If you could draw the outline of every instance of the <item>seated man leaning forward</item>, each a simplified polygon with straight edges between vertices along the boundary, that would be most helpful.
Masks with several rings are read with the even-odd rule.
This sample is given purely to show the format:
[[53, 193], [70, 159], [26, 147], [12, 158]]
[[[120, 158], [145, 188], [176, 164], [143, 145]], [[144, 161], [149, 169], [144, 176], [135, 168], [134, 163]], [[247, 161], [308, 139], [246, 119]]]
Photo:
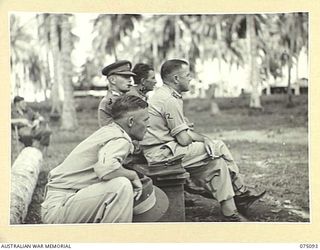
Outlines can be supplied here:
[[[167, 198], [161, 190], [153, 186], [147, 185], [146, 191], [150, 191], [144, 197], [144, 184], [149, 183], [144, 181], [147, 177], [140, 179], [136, 172], [123, 167], [122, 163], [129, 154], [133, 152], [132, 139], [142, 140], [147, 128], [149, 118], [147, 108], [148, 104], [140, 98], [135, 96], [124, 96], [116, 100], [111, 111], [114, 121], [110, 124], [99, 129], [78, 145], [67, 157], [63, 162], [49, 173], [44, 202], [42, 204], [42, 217], [43, 223], [104, 223], [141, 221], [135, 217], [151, 216], [155, 221], [164, 213], [168, 206]], [[147, 202], [140, 200], [144, 198]]]
[[41, 149], [45, 147], [49, 146], [51, 131], [46, 122], [44, 118], [36, 112], [35, 112], [30, 108], [27, 105], [23, 97], [19, 96], [15, 96], [13, 102], [13, 106], [11, 112], [11, 123], [12, 127], [18, 129], [18, 133], [19, 139], [26, 147], [31, 146], [37, 147]]
[[188, 126], [188, 122], [183, 113], [183, 102], [181, 93], [189, 90], [189, 84], [191, 80], [188, 61], [174, 59], [166, 61], [161, 68], [161, 75], [164, 85], [156, 90], [149, 100], [149, 108], [150, 124], [141, 145], [145, 156], [149, 163], [165, 160], [167, 158], [184, 154], [182, 161], [182, 166], [190, 173], [190, 177], [193, 183], [202, 188], [212, 197], [219, 201], [224, 220], [227, 221], [248, 221], [242, 214], [245, 214], [250, 204], [260, 198], [265, 192], [259, 194], [255, 194], [244, 185], [239, 175], [239, 170], [228, 149], [222, 141], [214, 141], [206, 137], [195, 132]]
[[131, 70], [132, 65], [130, 61], [125, 60], [121, 60], [111, 64], [103, 68], [102, 74], [106, 76], [109, 83], [107, 93], [105, 97], [100, 101], [98, 109], [98, 122], [100, 127], [107, 125], [113, 121], [111, 113], [111, 109], [116, 99], [123, 95], [129, 91], [132, 85], [132, 76], [136, 76]]

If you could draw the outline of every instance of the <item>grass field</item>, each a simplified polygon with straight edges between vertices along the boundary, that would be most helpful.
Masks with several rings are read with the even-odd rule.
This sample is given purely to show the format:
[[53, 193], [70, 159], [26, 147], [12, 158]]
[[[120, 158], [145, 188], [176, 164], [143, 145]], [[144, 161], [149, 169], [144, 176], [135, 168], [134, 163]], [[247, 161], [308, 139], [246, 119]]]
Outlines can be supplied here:
[[[251, 208], [248, 216], [251, 221], [268, 222], [309, 222], [309, 210], [308, 129], [308, 101], [305, 95], [294, 97], [294, 107], [286, 108], [286, 96], [274, 96], [262, 96], [263, 111], [249, 111], [248, 106], [248, 99], [238, 98], [221, 98], [215, 99], [221, 110], [221, 114], [210, 117], [209, 110], [210, 103], [206, 100], [200, 99], [186, 100], [185, 107], [185, 112], [190, 121], [194, 122], [196, 130], [211, 137], [224, 140], [233, 154], [248, 185], [261, 190], [266, 189], [267, 193], [261, 201], [255, 203]], [[90, 98], [77, 99], [77, 105], [79, 124], [79, 128], [73, 132], [59, 131], [58, 124], [51, 124], [54, 131], [51, 143], [41, 171], [25, 223], [41, 223], [39, 211], [43, 196], [43, 191], [48, 171], [58, 165], [79, 142], [97, 129], [97, 115], [96, 108], [99, 100]], [[197, 195], [186, 194], [186, 217], [189, 222], [210, 222], [221, 221], [217, 202]], [[13, 145], [12, 160], [17, 155]]]

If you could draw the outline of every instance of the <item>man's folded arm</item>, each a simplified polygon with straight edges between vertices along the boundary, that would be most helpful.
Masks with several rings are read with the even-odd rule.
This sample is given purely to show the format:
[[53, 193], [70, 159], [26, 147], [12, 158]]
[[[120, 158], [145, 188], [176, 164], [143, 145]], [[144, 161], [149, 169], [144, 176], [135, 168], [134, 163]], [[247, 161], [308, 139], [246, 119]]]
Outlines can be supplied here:
[[11, 120], [11, 124], [14, 126], [31, 126], [31, 123], [25, 118], [12, 118]]
[[187, 146], [193, 142], [192, 137], [189, 135], [188, 130], [183, 130], [177, 134], [176, 135], [175, 137], [178, 143], [182, 146]]

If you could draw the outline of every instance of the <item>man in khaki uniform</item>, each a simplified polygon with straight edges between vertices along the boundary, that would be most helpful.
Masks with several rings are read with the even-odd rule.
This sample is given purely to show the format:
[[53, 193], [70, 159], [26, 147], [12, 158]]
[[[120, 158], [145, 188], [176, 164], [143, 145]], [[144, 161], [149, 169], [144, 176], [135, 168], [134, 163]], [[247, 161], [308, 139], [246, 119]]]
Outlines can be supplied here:
[[180, 60], [168, 60], [161, 66], [161, 75], [164, 85], [155, 91], [154, 95], [149, 100], [149, 108], [150, 124], [143, 140], [140, 144], [149, 163], [164, 160], [173, 156], [184, 154], [182, 161], [182, 165], [190, 174], [192, 181], [198, 186], [202, 187], [220, 202], [222, 213], [226, 221], [246, 221], [245, 217], [238, 213], [239, 209], [243, 214], [250, 204], [261, 197], [264, 193], [254, 195], [247, 189], [239, 175], [239, 170], [228, 149], [222, 141], [214, 141], [193, 131], [183, 113], [183, 102], [181, 93], [189, 90], [190, 74], [189, 65], [186, 61]]
[[104, 126], [112, 122], [111, 109], [116, 99], [117, 99], [121, 96], [129, 91], [132, 85], [132, 81], [131, 77], [136, 75], [131, 71], [132, 65], [130, 61], [125, 60], [121, 60], [111, 64], [107, 66], [102, 70], [102, 74], [107, 77], [109, 83], [109, 87], [106, 96], [100, 101], [98, 109], [98, 119], [99, 127]]
[[[56, 224], [69, 223], [95, 223], [118, 222], [131, 222], [136, 211], [137, 215], [146, 215], [151, 211], [153, 218], [157, 217], [167, 209], [156, 204], [162, 201], [157, 197], [153, 197], [152, 203], [136, 203], [134, 199], [139, 201], [141, 194], [143, 195], [141, 181], [135, 171], [124, 168], [122, 164], [128, 155], [133, 152], [133, 148], [132, 139], [137, 140], [142, 140], [147, 128], [149, 118], [147, 108], [148, 104], [140, 98], [133, 96], [124, 96], [116, 100], [111, 111], [114, 121], [108, 125], [101, 128], [95, 132], [77, 146], [60, 165], [53, 169], [49, 174], [46, 190], [45, 200], [42, 204], [42, 219], [44, 223], [52, 223]], [[156, 196], [162, 192], [163, 197], [162, 200], [167, 199], [162, 191], [154, 187]], [[158, 210], [151, 210], [157, 207]]]
[[19, 139], [26, 147], [31, 146], [36, 147], [42, 150], [45, 147], [49, 146], [50, 138], [52, 132], [47, 123], [44, 119], [39, 113], [35, 112], [30, 108], [27, 105], [23, 97], [15, 96], [13, 102], [13, 106], [11, 112], [11, 125], [18, 130]]

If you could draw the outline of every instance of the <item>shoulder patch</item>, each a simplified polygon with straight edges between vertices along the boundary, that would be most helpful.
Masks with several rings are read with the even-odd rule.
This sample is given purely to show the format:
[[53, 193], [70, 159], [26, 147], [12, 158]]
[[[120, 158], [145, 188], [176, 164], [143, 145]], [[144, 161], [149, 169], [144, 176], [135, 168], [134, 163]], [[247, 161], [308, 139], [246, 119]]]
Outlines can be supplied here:
[[181, 99], [182, 97], [176, 93], [174, 92], [172, 92], [171, 95], [177, 99]]

